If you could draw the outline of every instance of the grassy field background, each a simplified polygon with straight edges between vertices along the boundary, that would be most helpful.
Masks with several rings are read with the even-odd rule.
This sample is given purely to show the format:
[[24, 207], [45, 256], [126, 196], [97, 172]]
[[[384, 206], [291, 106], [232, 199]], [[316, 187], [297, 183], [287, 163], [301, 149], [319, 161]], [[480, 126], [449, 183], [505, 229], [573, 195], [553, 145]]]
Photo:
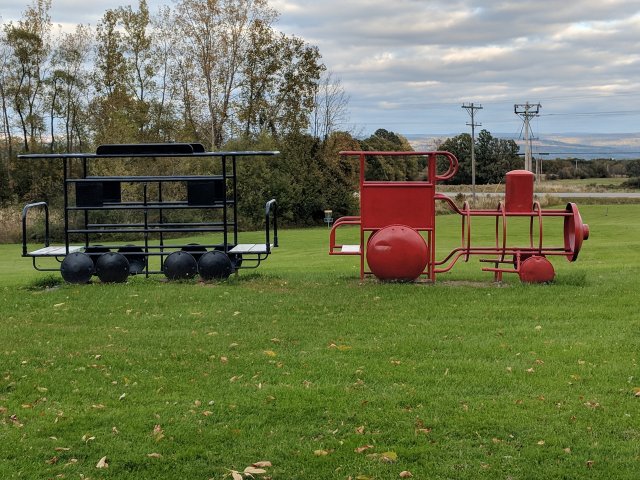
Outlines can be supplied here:
[[[497, 286], [476, 260], [456, 266], [451, 274], [438, 276], [438, 284], [383, 284], [370, 280], [359, 282], [357, 257], [329, 257], [327, 229], [281, 231], [281, 247], [254, 273], [246, 271], [224, 283], [167, 282], [160, 278], [133, 278], [125, 285], [42, 286], [50, 275], [33, 271], [17, 245], [0, 245], [0, 478], [139, 479], [223, 479], [259, 461], [270, 462], [256, 478], [291, 479], [389, 479], [400, 478], [435, 479], [550, 479], [563, 478], [636, 479], [640, 470], [640, 394], [638, 292], [640, 288], [640, 205], [592, 205], [580, 209], [592, 232], [576, 264], [554, 259], [558, 279], [551, 285], [521, 285], [513, 275]], [[440, 252], [453, 248], [459, 237], [458, 217], [438, 218]], [[548, 226], [548, 240], [560, 239], [560, 225]], [[488, 239], [492, 226], [477, 231], [477, 241]]]

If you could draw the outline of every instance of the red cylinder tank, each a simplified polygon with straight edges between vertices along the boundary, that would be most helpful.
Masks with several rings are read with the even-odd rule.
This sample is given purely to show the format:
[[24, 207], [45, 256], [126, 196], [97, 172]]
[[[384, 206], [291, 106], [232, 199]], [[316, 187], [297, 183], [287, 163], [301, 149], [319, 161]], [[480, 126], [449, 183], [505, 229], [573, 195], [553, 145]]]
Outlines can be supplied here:
[[505, 207], [506, 212], [531, 212], [533, 203], [534, 179], [534, 174], [526, 170], [514, 170], [506, 173], [506, 184]]

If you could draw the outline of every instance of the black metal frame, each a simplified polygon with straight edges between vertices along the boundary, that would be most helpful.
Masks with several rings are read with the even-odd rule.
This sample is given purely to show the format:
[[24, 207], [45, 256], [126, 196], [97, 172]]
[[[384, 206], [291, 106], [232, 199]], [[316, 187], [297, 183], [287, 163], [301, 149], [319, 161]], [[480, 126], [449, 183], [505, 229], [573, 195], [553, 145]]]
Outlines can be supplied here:
[[[274, 198], [265, 204], [265, 240], [264, 249], [260, 244], [251, 251], [243, 251], [238, 242], [239, 231], [238, 222], [237, 162], [240, 158], [278, 155], [277, 151], [252, 151], [206, 152], [201, 144], [168, 143], [162, 144], [103, 145], [94, 153], [33, 154], [19, 155], [20, 159], [58, 159], [62, 161], [63, 179], [64, 246], [57, 250], [50, 249], [49, 208], [46, 202], [27, 203], [22, 212], [22, 257], [32, 257], [34, 269], [42, 271], [55, 271], [61, 268], [46, 268], [38, 265], [37, 260], [44, 257], [54, 257], [59, 263], [72, 251], [85, 251], [98, 245], [95, 240], [106, 234], [142, 234], [142, 240], [134, 245], [141, 247], [145, 260], [144, 275], [162, 273], [162, 268], [158, 270], [151, 269], [148, 261], [150, 256], [159, 256], [161, 267], [166, 256], [177, 250], [189, 250], [190, 244], [166, 244], [165, 234], [222, 233], [222, 242], [210, 242], [197, 247], [222, 251], [235, 259], [242, 258], [235, 268], [255, 268], [270, 255], [272, 246], [277, 247], [277, 205]], [[215, 158], [220, 160], [221, 174], [197, 175], [145, 175], [117, 176], [91, 175], [91, 166], [95, 161], [115, 158]], [[42, 206], [45, 211], [45, 248], [30, 253], [27, 248], [27, 218], [29, 210]], [[134, 223], [102, 223], [94, 220], [93, 212], [112, 212], [138, 210], [143, 214], [141, 221]], [[170, 211], [187, 209], [202, 211], [206, 218], [197, 222], [168, 221], [164, 214]], [[187, 186], [188, 198], [184, 200], [166, 200], [163, 196], [163, 185], [181, 183]], [[142, 184], [142, 198], [131, 201], [121, 201], [120, 192], [122, 184]], [[70, 217], [81, 217], [80, 227], [72, 227]], [[157, 197], [150, 198], [149, 185], [157, 185]], [[112, 250], [131, 247], [131, 243], [121, 245], [109, 244]], [[151, 210], [158, 213], [157, 221], [148, 221]], [[81, 245], [72, 248], [71, 241], [82, 237]], [[222, 220], [214, 220], [215, 211], [222, 211]], [[76, 202], [72, 204], [72, 189], [76, 189]], [[271, 240], [270, 223], [273, 223], [273, 246]], [[106, 184], [108, 195], [102, 194]], [[151, 240], [150, 236], [158, 236], [157, 241]], [[81, 170], [75, 177], [71, 172]], [[79, 163], [81, 168], [72, 169]]]

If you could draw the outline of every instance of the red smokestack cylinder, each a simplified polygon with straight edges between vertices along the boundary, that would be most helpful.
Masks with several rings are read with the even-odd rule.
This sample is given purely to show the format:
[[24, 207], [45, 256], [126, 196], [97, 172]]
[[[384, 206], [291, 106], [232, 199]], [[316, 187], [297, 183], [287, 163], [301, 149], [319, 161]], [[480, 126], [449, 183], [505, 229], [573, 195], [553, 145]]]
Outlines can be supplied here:
[[526, 170], [514, 170], [506, 173], [506, 185], [505, 208], [506, 212], [517, 212], [522, 213], [531, 212], [533, 203], [534, 179], [534, 174]]

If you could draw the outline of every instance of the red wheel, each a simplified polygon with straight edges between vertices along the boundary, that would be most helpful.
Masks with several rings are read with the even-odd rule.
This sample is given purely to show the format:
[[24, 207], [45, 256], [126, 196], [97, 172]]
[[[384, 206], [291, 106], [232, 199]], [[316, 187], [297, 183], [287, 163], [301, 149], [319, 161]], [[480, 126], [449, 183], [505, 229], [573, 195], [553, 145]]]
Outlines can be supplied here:
[[419, 277], [425, 270], [429, 257], [429, 252], [426, 242], [419, 232], [412, 228], [402, 225], [390, 225], [379, 230], [370, 237], [367, 246], [366, 259], [372, 273], [378, 278], [382, 280], [412, 281]]
[[574, 203], [567, 203], [566, 211], [572, 214], [564, 218], [564, 246], [567, 259], [572, 262], [577, 260], [583, 241], [589, 239], [589, 225], [583, 223], [577, 205]]
[[522, 262], [518, 273], [520, 278], [523, 283], [543, 283], [550, 282], [554, 279], [555, 275], [554, 267], [547, 258], [540, 256], [532, 256], [527, 258]]

